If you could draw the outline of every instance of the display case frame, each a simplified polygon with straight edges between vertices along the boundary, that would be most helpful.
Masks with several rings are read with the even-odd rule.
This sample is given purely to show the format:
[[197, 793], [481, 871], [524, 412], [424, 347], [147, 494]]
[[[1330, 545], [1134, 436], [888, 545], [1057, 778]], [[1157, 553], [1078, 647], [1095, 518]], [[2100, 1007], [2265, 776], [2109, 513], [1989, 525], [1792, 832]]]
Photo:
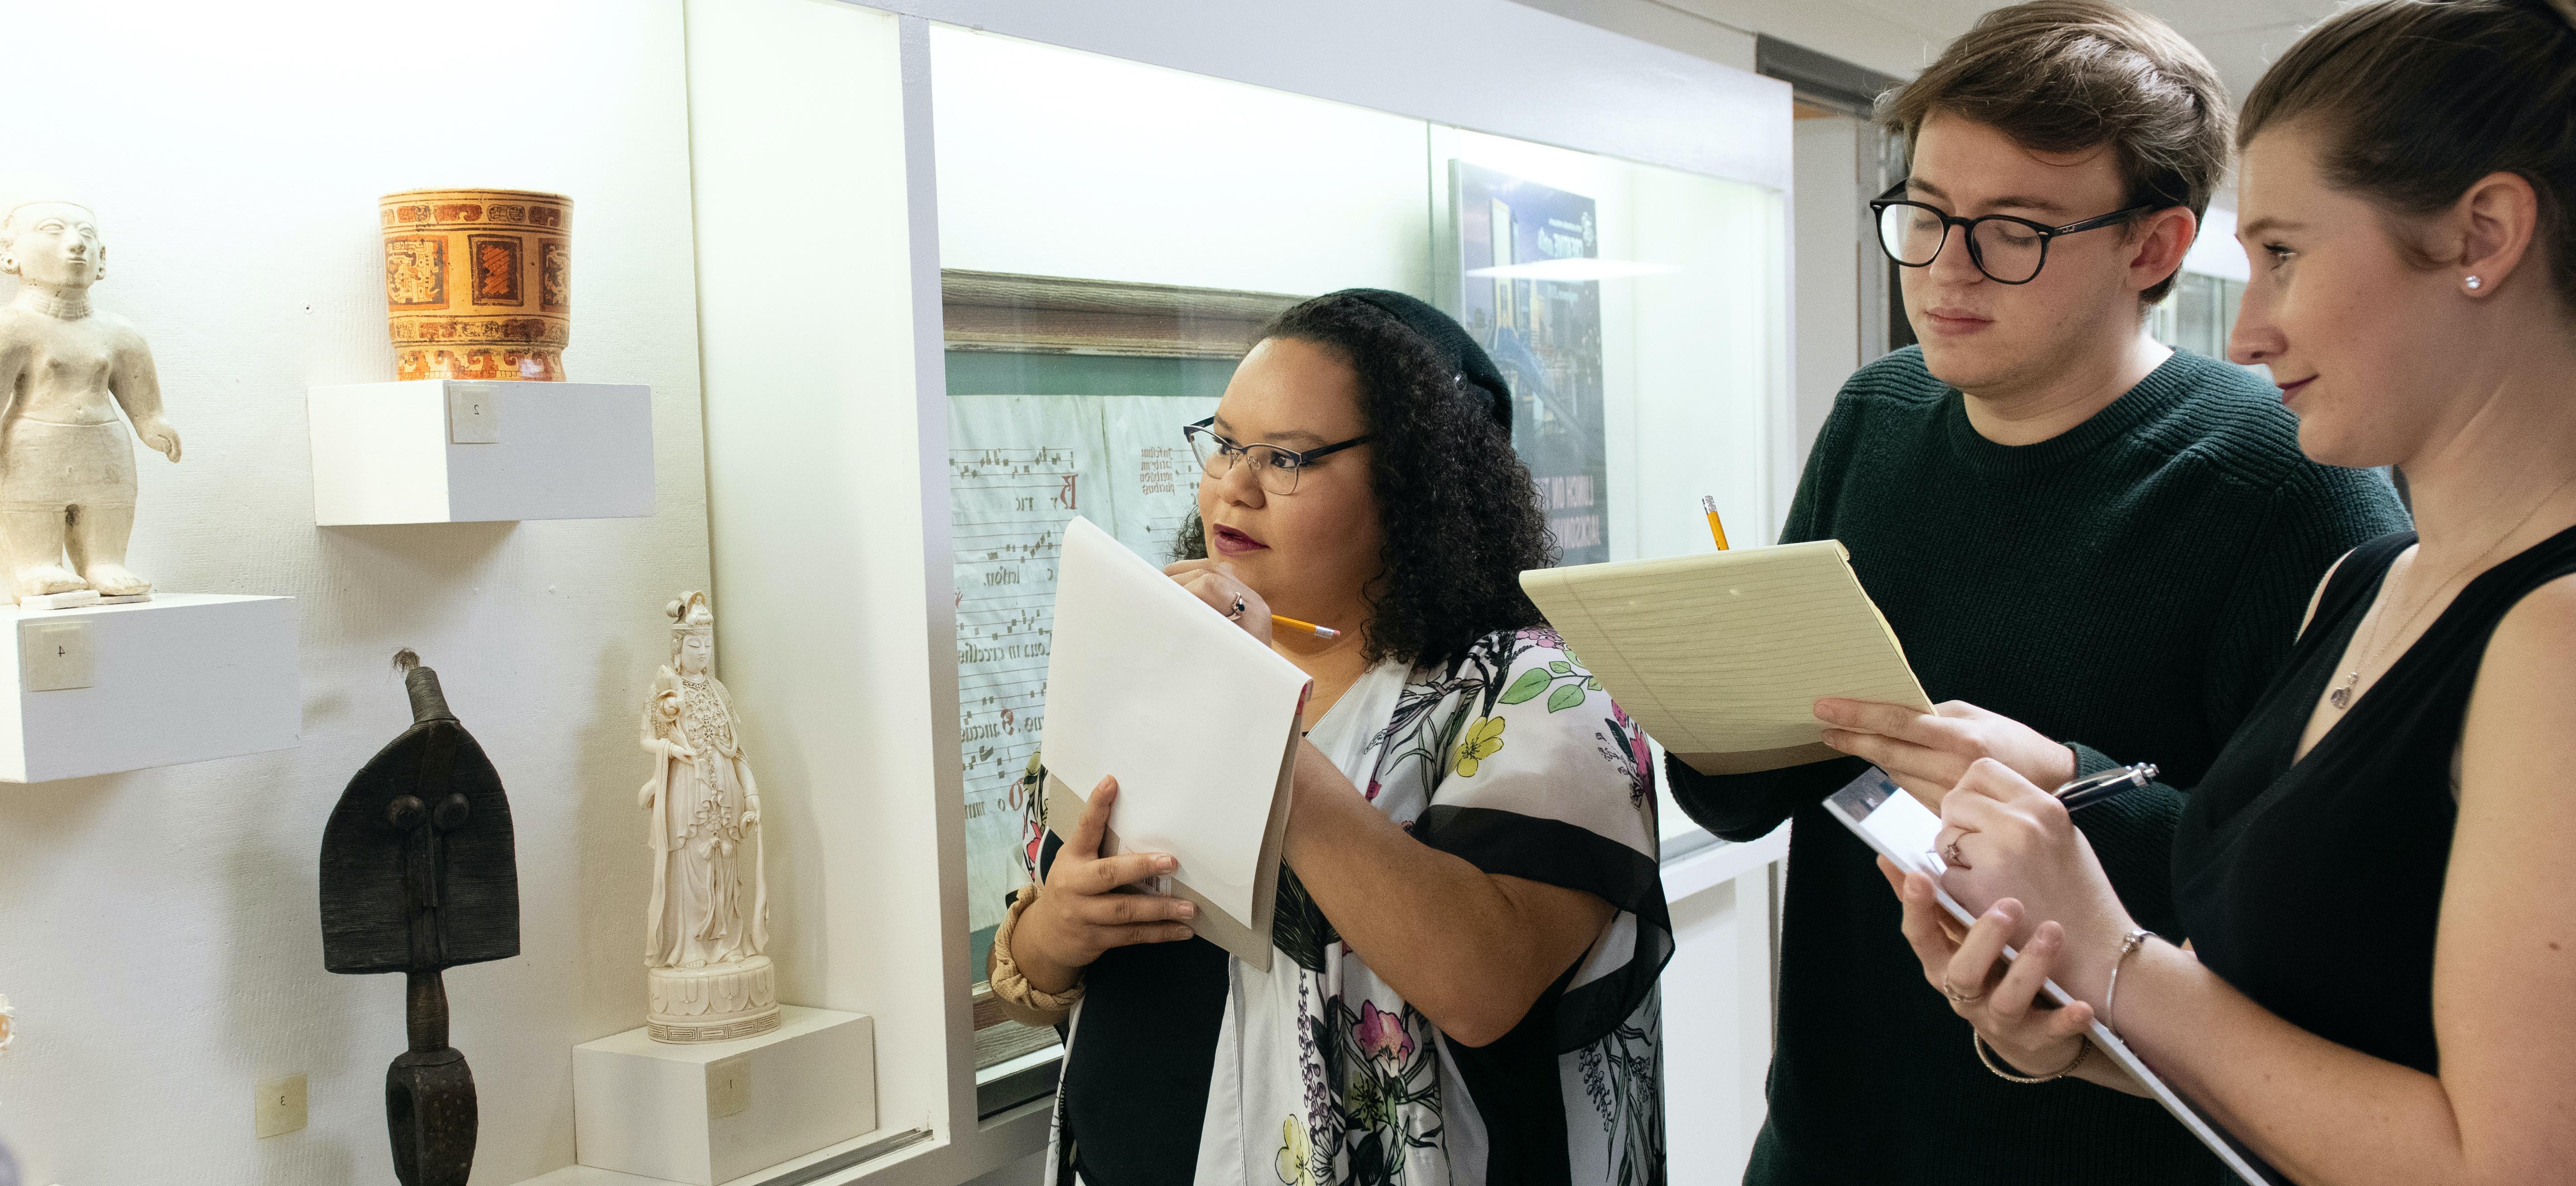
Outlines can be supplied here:
[[[934, 1138], [811, 1181], [821, 1186], [862, 1181], [953, 1186], [1044, 1148], [1049, 1100], [978, 1117], [959, 744], [938, 180], [930, 28], [945, 24], [1756, 186], [1780, 194], [1782, 232], [1762, 248], [1779, 294], [1767, 316], [1766, 523], [1742, 537], [1768, 537], [1795, 487], [1787, 322], [1790, 95], [1786, 84], [1500, 0], [1316, 0], [1296, 6], [1210, 6], [1178, 0], [846, 0], [838, 7], [867, 25], [868, 60], [844, 63], [867, 78], [805, 79], [777, 40], [816, 28], [835, 7], [791, 0], [689, 4], [690, 81], [714, 571], [732, 621], [807, 624], [729, 627], [725, 678], [787, 708], [754, 725], [766, 792], [818, 826], [785, 874], [809, 883], [789, 896], [781, 932], [807, 936], [783, 963], [790, 1000], [878, 1016], [880, 1133], [925, 1126]], [[831, 159], [794, 156], [769, 122], [786, 110], [830, 123]], [[782, 465], [781, 435], [813, 431], [841, 431], [822, 472]], [[1495, 86], [1497, 63], [1547, 86]], [[902, 184], [871, 194], [852, 187], [868, 175]], [[807, 239], [801, 250], [761, 252], [783, 235]], [[811, 627], [824, 610], [867, 624]], [[798, 336], [792, 326], [842, 326], [831, 336]], [[772, 324], [784, 302], [797, 302], [791, 328]], [[758, 240], [737, 229], [755, 218], [769, 228]], [[769, 21], [757, 36], [727, 22]]]

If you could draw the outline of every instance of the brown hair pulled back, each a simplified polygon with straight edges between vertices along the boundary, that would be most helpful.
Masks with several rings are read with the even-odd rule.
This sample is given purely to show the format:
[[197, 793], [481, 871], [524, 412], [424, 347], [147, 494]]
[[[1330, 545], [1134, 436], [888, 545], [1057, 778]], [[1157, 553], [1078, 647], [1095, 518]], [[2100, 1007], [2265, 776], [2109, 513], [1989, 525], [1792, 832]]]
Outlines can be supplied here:
[[[2027, 150], [2066, 154], [2107, 146], [2114, 150], [2130, 205], [2150, 202], [2187, 208], [2199, 219], [2226, 171], [2231, 119], [2223, 86], [2207, 60], [2195, 47], [2153, 16], [2101, 0], [2036, 0], [1987, 12], [1922, 74], [1881, 100], [1881, 119], [1912, 145], [1929, 115], [1941, 110], [1997, 129]], [[2161, 300], [2175, 282], [2171, 275], [2140, 295], [2147, 304]]]
[[[2576, 144], [2576, 0], [2374, 0], [2343, 12], [2310, 30], [2270, 68], [2248, 97], [2239, 135], [2240, 149], [2268, 128], [2298, 123], [2321, 134], [2320, 164], [2329, 185], [2357, 193], [2400, 216], [2427, 216], [2449, 207], [2476, 181], [2497, 172], [2517, 173], [2537, 191], [2539, 215], [2534, 247], [2546, 260], [2558, 295], [2576, 310]], [[2408, 245], [2421, 267], [2443, 264]]]

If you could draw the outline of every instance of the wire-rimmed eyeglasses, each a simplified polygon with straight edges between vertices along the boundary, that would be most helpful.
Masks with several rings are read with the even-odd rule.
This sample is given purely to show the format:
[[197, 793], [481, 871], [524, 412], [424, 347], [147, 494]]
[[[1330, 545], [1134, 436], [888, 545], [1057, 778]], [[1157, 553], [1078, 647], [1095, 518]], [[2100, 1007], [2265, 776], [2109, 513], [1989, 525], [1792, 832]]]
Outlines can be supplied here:
[[1881, 247], [1893, 261], [1904, 267], [1929, 267], [1945, 247], [1951, 227], [1963, 227], [1971, 260], [1983, 275], [2000, 283], [2018, 285], [2032, 281], [2044, 265], [2050, 241], [2057, 237], [2119, 224], [2139, 214], [2173, 204], [2152, 201], [2077, 222], [2054, 227], [2028, 219], [1998, 213], [1963, 219], [1929, 204], [1898, 198], [1908, 184], [1902, 180], [1868, 204], [1875, 215]]
[[1371, 434], [1299, 452], [1270, 444], [1239, 444], [1213, 431], [1213, 417], [1185, 426], [1184, 432], [1205, 477], [1223, 479], [1240, 459], [1251, 458], [1259, 484], [1267, 493], [1284, 496], [1295, 493], [1302, 469], [1325, 456], [1375, 440]]

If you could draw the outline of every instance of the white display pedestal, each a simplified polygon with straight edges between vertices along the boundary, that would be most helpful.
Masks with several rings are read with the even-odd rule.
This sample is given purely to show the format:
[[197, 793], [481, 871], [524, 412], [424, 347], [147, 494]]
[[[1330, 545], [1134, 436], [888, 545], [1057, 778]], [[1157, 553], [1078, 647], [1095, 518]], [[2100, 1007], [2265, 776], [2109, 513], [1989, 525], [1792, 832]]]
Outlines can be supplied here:
[[294, 747], [301, 725], [297, 608], [292, 598], [157, 593], [152, 601], [48, 611], [24, 610], [0, 602], [0, 681], [0, 782], [36, 782], [199, 761]]
[[641, 1028], [578, 1046], [574, 1050], [577, 1160], [586, 1166], [695, 1186], [714, 1186], [858, 1136], [877, 1127], [873, 1019], [864, 1015], [784, 1005], [781, 1028], [756, 1038], [692, 1045], [652, 1043]]
[[653, 512], [654, 480], [650, 388], [643, 385], [493, 381], [423, 380], [310, 389], [308, 404], [317, 525], [329, 526], [650, 516]]

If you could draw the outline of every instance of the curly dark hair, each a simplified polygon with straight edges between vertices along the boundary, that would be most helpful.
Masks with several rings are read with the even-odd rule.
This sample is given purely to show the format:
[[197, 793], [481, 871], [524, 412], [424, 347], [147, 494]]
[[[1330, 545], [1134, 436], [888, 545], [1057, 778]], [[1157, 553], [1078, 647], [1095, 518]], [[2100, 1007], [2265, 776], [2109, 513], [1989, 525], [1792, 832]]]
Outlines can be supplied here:
[[[1372, 663], [1394, 656], [1415, 664], [1445, 664], [1461, 657], [1476, 640], [1492, 632], [1539, 624], [1543, 617], [1518, 585], [1522, 570], [1552, 566], [1559, 556], [1530, 473], [1513, 449], [1508, 432], [1488, 413], [1483, 392], [1463, 390], [1457, 371], [1428, 340], [1381, 307], [1345, 292], [1310, 299], [1280, 314], [1258, 337], [1300, 340], [1336, 353], [1355, 370], [1368, 431], [1375, 435], [1370, 477], [1382, 524], [1381, 570], [1362, 593], [1372, 612], [1362, 628], [1363, 655]], [[1177, 540], [1176, 558], [1197, 559], [1207, 556], [1204, 527], [1194, 510]]]

